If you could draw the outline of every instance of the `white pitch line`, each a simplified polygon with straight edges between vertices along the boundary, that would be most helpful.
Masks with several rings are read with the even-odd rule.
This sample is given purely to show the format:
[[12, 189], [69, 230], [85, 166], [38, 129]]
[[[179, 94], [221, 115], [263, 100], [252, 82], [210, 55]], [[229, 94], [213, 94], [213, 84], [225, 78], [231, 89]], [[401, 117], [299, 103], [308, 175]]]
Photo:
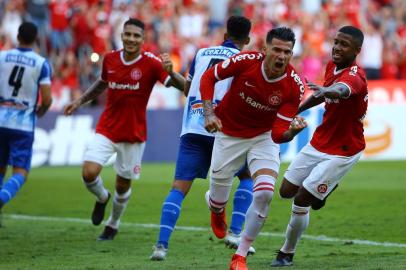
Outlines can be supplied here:
[[[302, 235], [302, 239], [303, 238], [316, 241], [327, 242], [334, 242], [355, 244], [373, 246], [389, 247], [393, 247], [406, 248], [406, 244], [402, 243], [382, 242], [378, 242], [366, 240], [352, 239], [343, 239], [331, 237], [323, 236], [306, 235]], [[72, 218], [58, 217], [38, 216], [7, 214], [5, 217], [17, 220], [45, 221], [65, 222], [69, 222], [87, 224], [91, 224], [89, 219]], [[158, 228], [161, 226], [158, 224], [149, 224], [131, 223], [125, 222], [119, 224], [122, 226], [130, 227], [147, 228]], [[186, 226], [176, 226], [176, 230], [191, 231], [209, 231], [209, 228], [204, 227]], [[285, 233], [279, 233], [261, 232], [259, 236], [285, 237]]]

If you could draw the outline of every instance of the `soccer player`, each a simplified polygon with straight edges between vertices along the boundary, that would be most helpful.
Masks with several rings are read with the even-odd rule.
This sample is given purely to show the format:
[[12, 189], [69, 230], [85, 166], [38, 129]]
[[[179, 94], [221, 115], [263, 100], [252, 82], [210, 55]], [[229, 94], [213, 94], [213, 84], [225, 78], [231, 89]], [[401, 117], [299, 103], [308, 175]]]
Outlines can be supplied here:
[[[266, 45], [263, 53], [250, 51], [241, 53], [216, 65], [204, 73], [201, 82], [201, 93], [203, 101], [205, 120], [205, 128], [210, 132], [217, 132], [215, 138], [212, 157], [212, 172], [210, 182], [210, 189], [206, 194], [206, 200], [211, 210], [211, 227], [217, 237], [224, 235], [227, 229], [225, 218], [225, 208], [230, 194], [233, 176], [238, 169], [246, 160], [253, 179], [255, 180], [253, 191], [253, 200], [246, 214], [244, 231], [236, 253], [232, 259], [230, 269], [246, 269], [246, 257], [248, 250], [260, 231], [268, 214], [269, 206], [274, 192], [274, 188], [280, 165], [278, 144], [292, 140], [296, 134], [306, 127], [306, 123], [303, 118], [295, 116], [305, 87], [297, 73], [289, 63], [296, 37], [290, 28], [281, 27], [270, 30], [266, 38]], [[234, 77], [231, 86], [220, 104], [214, 109], [212, 103], [215, 83], [229, 77]]]
[[100, 174], [104, 165], [114, 153], [118, 153], [114, 167], [117, 174], [112, 210], [111, 214], [102, 233], [98, 240], [113, 240], [118, 231], [120, 220], [131, 195], [131, 179], [138, 179], [140, 175], [142, 157], [146, 139], [146, 107], [154, 84], [158, 81], [162, 82], [165, 86], [173, 85], [179, 89], [183, 90], [185, 79], [180, 75], [172, 70], [172, 64], [167, 54], [163, 55], [163, 62], [151, 52], [142, 52], [141, 48], [144, 38], [144, 23], [137, 19], [131, 18], [125, 22], [122, 35], [123, 49], [106, 54], [103, 61], [101, 78], [92, 84], [80, 98], [67, 105], [64, 111], [65, 115], [70, 115], [83, 104], [95, 98], [107, 88], [107, 99], [105, 107], [96, 128], [96, 135], [89, 145], [85, 153], [82, 174], [83, 181], [88, 190], [96, 196], [96, 202], [92, 214], [92, 223], [97, 226], [103, 221], [106, 206], [111, 196], [108, 190], [104, 187]]
[[[249, 41], [249, 34], [251, 27], [251, 23], [247, 18], [239, 16], [231, 16], [227, 22], [227, 31], [224, 35], [224, 42], [219, 46], [199, 49], [191, 65], [185, 88], [187, 100], [184, 110], [183, 122], [178, 156], [174, 180], [170, 191], [163, 204], [161, 217], [159, 237], [150, 260], [165, 260], [169, 240], [180, 214], [182, 203], [190, 189], [195, 178], [206, 178], [210, 165], [214, 139], [214, 135], [206, 131], [204, 127], [204, 118], [200, 93], [199, 89], [201, 76], [210, 67], [240, 52]], [[239, 174], [240, 182], [234, 197], [234, 206], [230, 230], [226, 237], [226, 245], [234, 248], [238, 246], [239, 238], [246, 212], [252, 200], [252, 187], [253, 183], [249, 173], [243, 171]], [[216, 85], [213, 100], [215, 106], [220, 102], [230, 85], [232, 78], [220, 82]], [[254, 254], [255, 250], [251, 247], [250, 252]]]
[[309, 144], [304, 147], [289, 166], [286, 172], [279, 193], [282, 198], [294, 198], [292, 206], [292, 214], [286, 232], [285, 242], [272, 263], [275, 267], [292, 265], [296, 246], [302, 234], [309, 224], [309, 209], [321, 204], [337, 185], [345, 174], [350, 170], [359, 159], [365, 146], [362, 122], [367, 111], [368, 97], [367, 83], [364, 71], [355, 62], [356, 56], [360, 53], [363, 41], [363, 34], [358, 28], [351, 26], [345, 26], [339, 29], [335, 37], [332, 52], [332, 60], [327, 65], [323, 87], [308, 82], [308, 87], [314, 91], [312, 96], [307, 99], [299, 108], [300, 112], [319, 104], [325, 101], [325, 111], [321, 125], [316, 130]]
[[[17, 48], [0, 52], [0, 190], [0, 209], [11, 200], [22, 187], [27, 180], [28, 174], [30, 169], [36, 117], [42, 117], [46, 112], [52, 103], [51, 90], [51, 68], [47, 60], [35, 52], [33, 50], [37, 36], [37, 28], [33, 23], [25, 22], [19, 26], [17, 38], [19, 43]], [[12, 174], [3, 186], [3, 181], [8, 165], [12, 166]], [[41, 96], [41, 103], [37, 107], [38, 96]]]

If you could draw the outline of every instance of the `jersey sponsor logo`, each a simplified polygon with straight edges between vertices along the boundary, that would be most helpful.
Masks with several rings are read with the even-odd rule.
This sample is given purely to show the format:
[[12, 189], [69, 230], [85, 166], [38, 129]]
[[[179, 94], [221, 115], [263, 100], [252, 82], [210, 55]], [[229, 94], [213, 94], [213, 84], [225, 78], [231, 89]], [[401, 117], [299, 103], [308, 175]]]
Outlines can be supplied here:
[[110, 74], [115, 73], [115, 71], [113, 70], [108, 70], [107, 72]]
[[29, 108], [29, 102], [25, 101], [19, 101], [12, 99], [5, 99], [1, 97], [0, 98], [0, 106], [4, 107], [13, 108], [19, 110], [25, 110]]
[[[204, 114], [204, 112], [202, 100], [195, 100], [191, 102], [190, 103], [190, 115], [196, 115], [203, 116]], [[213, 109], [215, 109], [219, 103], [221, 101], [217, 100], [213, 102], [212, 103]]]
[[251, 84], [247, 81], [245, 81], [245, 85], [249, 87], [255, 87], [255, 86]]
[[221, 67], [224, 69], [226, 69], [230, 63], [231, 62], [230, 59], [226, 59], [226, 60], [222, 62]]
[[290, 75], [294, 80], [299, 87], [300, 91], [300, 99], [301, 101], [304, 93], [305, 88], [303, 83], [299, 75], [293, 70], [292, 70]]
[[230, 57], [234, 55], [235, 53], [228, 49], [216, 48], [206, 49], [202, 54], [202, 56], [223, 56]]
[[244, 53], [246, 54], [242, 54], [232, 57], [231, 60], [235, 63], [239, 61], [247, 59], [249, 60], [260, 59], [262, 58], [262, 54], [258, 53]]
[[133, 70], [132, 68], [130, 75], [133, 80], [138, 80], [142, 77], [142, 73], [140, 69], [136, 68], [134, 68]]
[[336, 104], [340, 103], [340, 100], [338, 99], [325, 98], [325, 103], [330, 104], [335, 103]]
[[28, 57], [24, 55], [18, 54], [20, 55], [11, 54], [7, 54], [6, 57], [5, 62], [11, 62], [19, 64], [26, 65], [33, 67], [36, 65], [36, 60], [32, 58]]
[[138, 82], [135, 84], [122, 84], [114, 82], [109, 82], [108, 86], [109, 86], [110, 89], [125, 90], [138, 90], [139, 88], [140, 83]]
[[317, 189], [318, 193], [319, 193], [323, 194], [327, 192], [328, 188], [329, 187], [325, 184], [322, 184], [318, 185]]
[[250, 96], [246, 96], [244, 92], [240, 92], [240, 96], [246, 103], [255, 108], [263, 111], [267, 111], [276, 110], [266, 105], [261, 104], [260, 102], [256, 101], [251, 97]]

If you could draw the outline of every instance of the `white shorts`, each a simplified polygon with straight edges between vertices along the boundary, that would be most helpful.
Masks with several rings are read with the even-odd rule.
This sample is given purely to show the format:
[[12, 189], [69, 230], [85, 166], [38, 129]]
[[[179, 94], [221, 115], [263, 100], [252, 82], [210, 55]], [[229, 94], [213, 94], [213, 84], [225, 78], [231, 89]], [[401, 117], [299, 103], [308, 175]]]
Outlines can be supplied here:
[[362, 154], [362, 151], [352, 156], [340, 156], [323, 153], [317, 150], [308, 143], [298, 154], [294, 160], [291, 163], [285, 173], [284, 178], [296, 186], [302, 186], [318, 199], [323, 200], [341, 180], [343, 176], [347, 173], [360, 158]]
[[272, 170], [278, 173], [280, 164], [279, 151], [279, 145], [273, 142], [271, 138], [271, 133], [267, 132], [253, 138], [240, 138], [228, 136], [221, 132], [217, 132], [214, 143], [212, 155], [212, 161], [211, 165], [212, 169], [212, 177], [220, 179], [228, 179], [233, 177], [245, 163], [247, 161], [250, 173], [253, 174], [260, 169], [267, 168]]
[[115, 160], [114, 166], [116, 173], [120, 176], [124, 178], [131, 179], [139, 179], [141, 170], [141, 161], [145, 146], [145, 142], [141, 143], [115, 143], [106, 137], [100, 134], [96, 133], [93, 140], [88, 145], [84, 155], [84, 160], [94, 162], [104, 166], [113, 155], [117, 152], [116, 162]]

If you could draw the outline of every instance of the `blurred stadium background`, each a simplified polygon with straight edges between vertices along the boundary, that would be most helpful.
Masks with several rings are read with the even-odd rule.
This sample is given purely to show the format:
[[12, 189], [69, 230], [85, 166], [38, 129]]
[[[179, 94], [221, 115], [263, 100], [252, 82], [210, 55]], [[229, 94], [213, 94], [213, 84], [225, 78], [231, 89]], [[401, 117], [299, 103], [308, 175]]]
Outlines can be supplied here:
[[[80, 183], [80, 166], [86, 144], [92, 137], [97, 120], [106, 98], [102, 96], [72, 117], [64, 117], [61, 112], [64, 105], [81, 94], [99, 75], [102, 57], [105, 52], [121, 48], [120, 35], [124, 21], [131, 17], [140, 18], [147, 24], [144, 49], [155, 53], [170, 52], [177, 71], [186, 74], [194, 54], [200, 47], [215, 45], [222, 41], [225, 21], [230, 14], [245, 15], [254, 22], [248, 49], [260, 50], [266, 33], [273, 26], [287, 25], [293, 28], [297, 37], [292, 64], [309, 80], [321, 82], [325, 65], [330, 58], [331, 45], [335, 32], [341, 25], [350, 24], [360, 27], [365, 35], [363, 50], [357, 61], [366, 69], [369, 82], [369, 107], [365, 128], [367, 147], [362, 161], [346, 178], [341, 188], [332, 197], [328, 210], [313, 214], [309, 232], [312, 236], [323, 234], [340, 239], [363, 239], [378, 242], [378, 245], [353, 246], [351, 241], [322, 242], [304, 240], [299, 269], [375, 269], [406, 269], [406, 222], [404, 193], [406, 189], [406, 127], [404, 122], [406, 112], [406, 0], [204, 0], [0, 0], [0, 51], [15, 46], [18, 25], [24, 20], [33, 21], [40, 29], [38, 51], [49, 59], [53, 67], [53, 79], [52, 92], [54, 103], [49, 113], [38, 121], [34, 146], [33, 169], [27, 185], [13, 203], [5, 208], [4, 228], [0, 229], [0, 269], [162, 269], [148, 261], [149, 249], [155, 240], [156, 228], [152, 230], [142, 227], [123, 226], [123, 235], [113, 243], [101, 246], [91, 243], [100, 230], [80, 223], [87, 219], [93, 201]], [[148, 106], [148, 139], [144, 160], [145, 165], [141, 181], [136, 183], [135, 192], [124, 221], [145, 224], [158, 224], [160, 207], [173, 176], [173, 163], [176, 159], [184, 99], [178, 91], [156, 84]], [[166, 269], [225, 269], [231, 253], [207, 241], [208, 230], [200, 233], [181, 231], [175, 234]], [[208, 181], [198, 181], [182, 214], [180, 225], [208, 227], [208, 216], [201, 198]], [[282, 161], [289, 162], [308, 141], [322, 117], [323, 107], [316, 107], [304, 114], [310, 125], [293, 142], [281, 146]], [[271, 220], [264, 231], [282, 234], [289, 216], [289, 202], [278, 199], [273, 201]], [[260, 238], [258, 246], [267, 253], [259, 253], [253, 269], [266, 269], [272, 256], [272, 249], [278, 248], [282, 239], [279, 235], [278, 241]], [[102, 173], [112, 189], [113, 183], [113, 171], [109, 167]], [[80, 218], [77, 222], [70, 220], [39, 220], [37, 217]], [[125, 263], [116, 265], [106, 254], [122, 259]], [[205, 255], [203, 260], [196, 258], [192, 250]], [[135, 256], [131, 265], [126, 258], [129, 254]], [[391, 242], [397, 245], [386, 247], [382, 242]], [[123, 245], [124, 254], [117, 251], [118, 245]], [[190, 243], [190, 235], [196, 238], [196, 244]], [[27, 254], [22, 258], [17, 256], [22, 250]], [[226, 256], [218, 258], [210, 255], [216, 253]], [[178, 257], [185, 258], [179, 266]], [[40, 251], [31, 251], [34, 246]]]

